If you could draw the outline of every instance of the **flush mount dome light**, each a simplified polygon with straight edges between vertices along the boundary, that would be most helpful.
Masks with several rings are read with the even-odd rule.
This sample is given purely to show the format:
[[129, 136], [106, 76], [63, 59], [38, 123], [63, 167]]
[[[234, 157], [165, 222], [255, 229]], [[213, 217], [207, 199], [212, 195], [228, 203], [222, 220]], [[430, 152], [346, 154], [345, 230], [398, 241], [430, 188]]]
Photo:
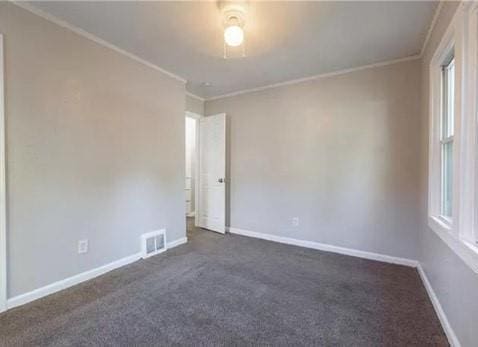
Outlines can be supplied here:
[[236, 25], [233, 25], [226, 27], [224, 31], [224, 39], [226, 44], [233, 47], [237, 47], [237, 46], [241, 45], [244, 39], [244, 32], [242, 28], [240, 26]]
[[[236, 57], [240, 56], [245, 57], [245, 32], [244, 32], [246, 8], [246, 2], [242, 1], [225, 1], [220, 3], [223, 19], [224, 41], [224, 58]], [[239, 50], [235, 49], [239, 47]]]

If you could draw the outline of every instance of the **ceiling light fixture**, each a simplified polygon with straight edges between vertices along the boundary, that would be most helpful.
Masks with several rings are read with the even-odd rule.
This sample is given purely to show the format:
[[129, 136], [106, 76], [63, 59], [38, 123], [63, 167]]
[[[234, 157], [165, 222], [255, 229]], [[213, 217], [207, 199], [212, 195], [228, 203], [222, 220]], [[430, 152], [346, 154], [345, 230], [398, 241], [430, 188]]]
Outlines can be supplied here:
[[231, 2], [227, 1], [221, 3], [221, 5], [223, 16], [224, 38], [224, 58], [226, 59], [231, 57], [229, 47], [242, 49], [241, 57], [245, 57], [245, 46], [244, 42], [245, 36], [244, 32], [245, 16], [246, 11], [244, 2]]
[[244, 34], [243, 30], [240, 26], [236, 25], [233, 25], [226, 27], [224, 31], [224, 39], [227, 45], [234, 47], [241, 45], [244, 39]]

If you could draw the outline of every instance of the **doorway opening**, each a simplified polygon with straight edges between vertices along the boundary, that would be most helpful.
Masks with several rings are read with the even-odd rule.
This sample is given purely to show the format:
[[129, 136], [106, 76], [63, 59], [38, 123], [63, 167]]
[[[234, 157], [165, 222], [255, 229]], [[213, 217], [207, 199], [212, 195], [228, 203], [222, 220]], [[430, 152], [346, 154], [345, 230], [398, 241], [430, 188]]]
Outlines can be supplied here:
[[200, 115], [190, 112], [186, 112], [185, 125], [185, 193], [186, 215], [186, 229], [188, 238], [193, 237], [196, 224], [195, 220], [197, 203], [196, 200], [196, 190], [197, 180], [196, 176], [197, 172], [198, 155], [197, 151], [198, 135], [198, 124], [201, 117]]

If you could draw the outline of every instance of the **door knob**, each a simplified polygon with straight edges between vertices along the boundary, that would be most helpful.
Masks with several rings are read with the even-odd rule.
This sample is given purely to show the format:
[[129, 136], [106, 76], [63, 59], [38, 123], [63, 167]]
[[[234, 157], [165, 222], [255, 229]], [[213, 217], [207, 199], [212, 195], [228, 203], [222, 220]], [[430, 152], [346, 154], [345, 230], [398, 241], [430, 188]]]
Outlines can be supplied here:
[[224, 181], [224, 179], [223, 178], [219, 178], [218, 181], [219, 183], [223, 183]]

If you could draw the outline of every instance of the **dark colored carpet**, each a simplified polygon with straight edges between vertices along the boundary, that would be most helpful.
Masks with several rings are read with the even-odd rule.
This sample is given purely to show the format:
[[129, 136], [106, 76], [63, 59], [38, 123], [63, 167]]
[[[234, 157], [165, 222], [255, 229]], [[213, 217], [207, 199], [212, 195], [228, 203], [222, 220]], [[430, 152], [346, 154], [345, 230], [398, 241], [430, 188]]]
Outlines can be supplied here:
[[316, 345], [339, 346], [444, 346], [448, 343], [417, 273], [415, 269], [232, 235], [223, 236], [207, 231], [197, 230], [189, 233], [189, 243], [147, 260], [141, 261], [35, 302], [0, 315], [0, 345], [58, 346], [81, 345], [124, 346], [139, 345]]

